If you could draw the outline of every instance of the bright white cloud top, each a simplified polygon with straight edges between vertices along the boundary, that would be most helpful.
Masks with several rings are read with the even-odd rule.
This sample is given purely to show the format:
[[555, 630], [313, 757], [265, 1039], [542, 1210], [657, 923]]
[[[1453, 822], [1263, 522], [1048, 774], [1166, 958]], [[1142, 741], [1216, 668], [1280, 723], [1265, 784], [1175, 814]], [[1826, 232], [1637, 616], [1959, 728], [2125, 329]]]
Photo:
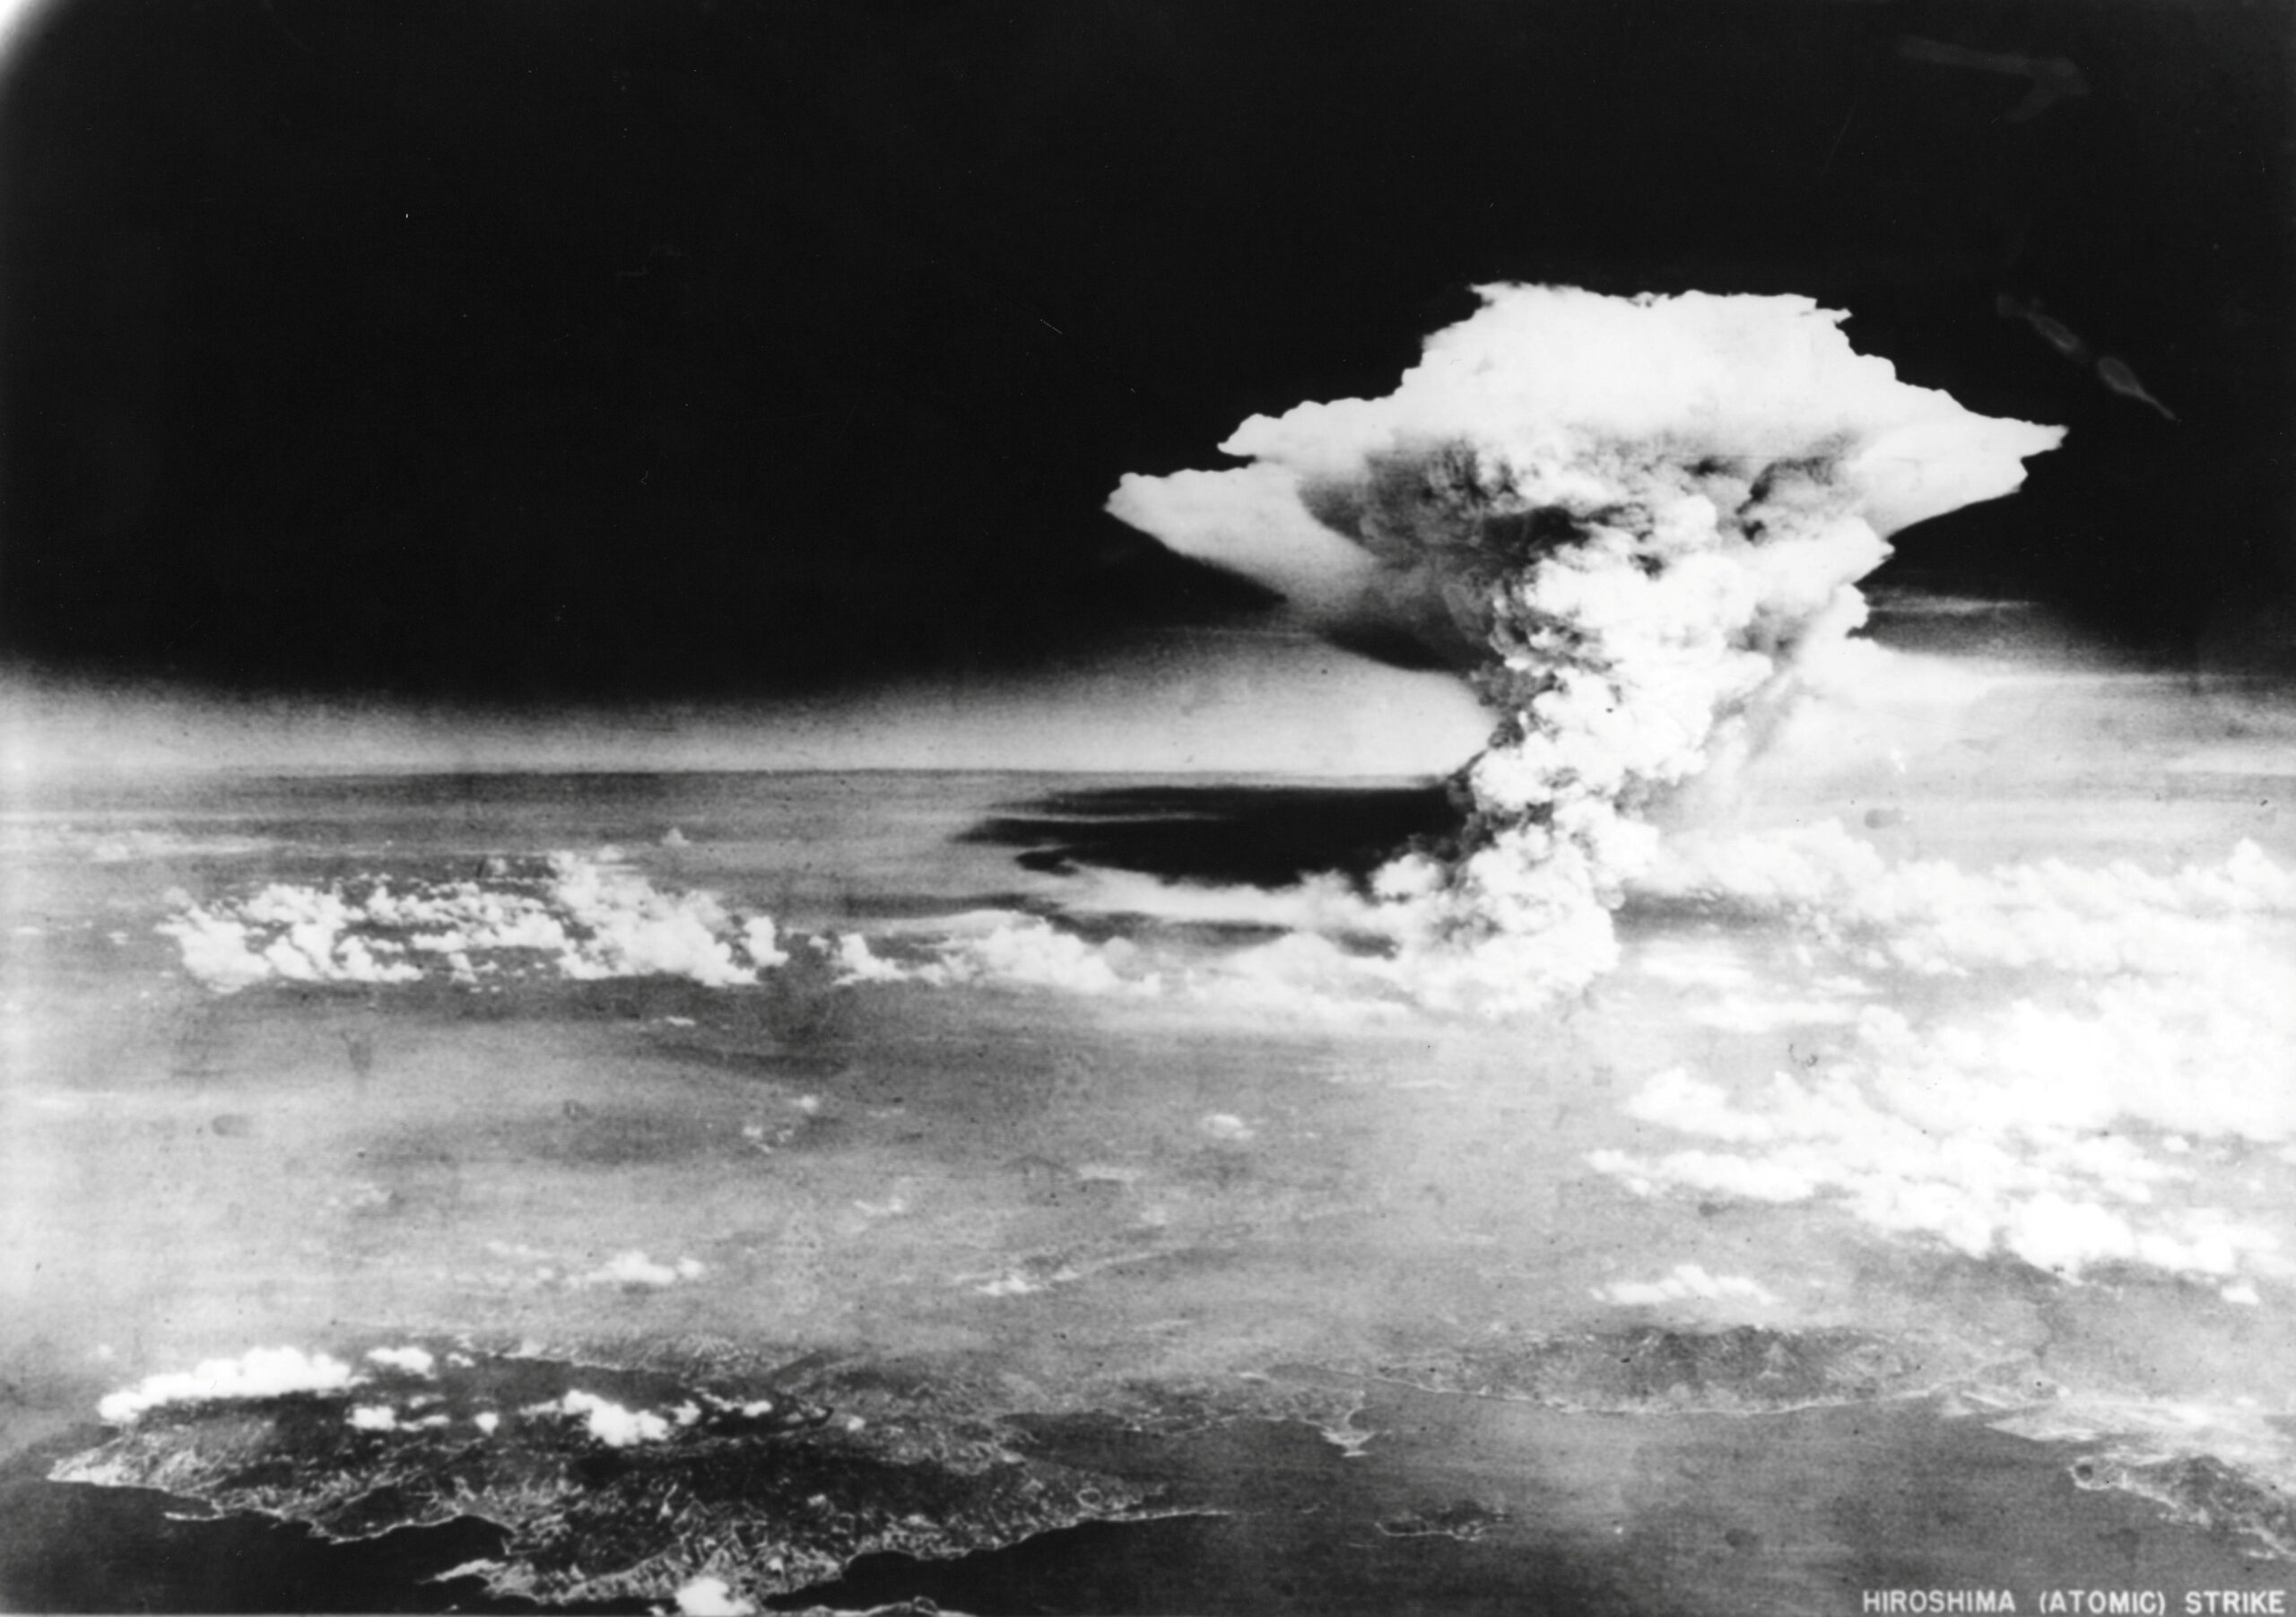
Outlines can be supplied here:
[[292, 1347], [252, 1349], [236, 1358], [205, 1360], [189, 1372], [165, 1372], [148, 1377], [135, 1387], [107, 1395], [98, 1405], [100, 1418], [114, 1423], [132, 1423], [150, 1410], [166, 1404], [221, 1400], [272, 1398], [300, 1393], [335, 1394], [360, 1385], [361, 1378], [352, 1367], [324, 1352], [310, 1355]]

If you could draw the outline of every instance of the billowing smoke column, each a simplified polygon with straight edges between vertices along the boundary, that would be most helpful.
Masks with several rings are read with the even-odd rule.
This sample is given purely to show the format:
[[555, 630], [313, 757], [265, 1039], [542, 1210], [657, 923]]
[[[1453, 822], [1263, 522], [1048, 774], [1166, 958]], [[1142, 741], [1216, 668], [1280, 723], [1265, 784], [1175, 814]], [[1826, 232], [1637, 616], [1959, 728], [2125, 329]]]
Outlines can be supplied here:
[[1856, 354], [1837, 327], [1843, 317], [1799, 297], [1607, 297], [1573, 289], [1505, 285], [1482, 288], [1483, 309], [1428, 340], [1423, 359], [1387, 398], [1301, 404], [1280, 417], [1253, 417], [1221, 447], [1252, 464], [1234, 470], [1125, 479], [1109, 509], [1173, 549], [1267, 582], [1333, 631], [1399, 630], [1463, 663], [1499, 722], [1492, 744], [1462, 772], [1466, 821], [1451, 846], [1397, 858], [1374, 882], [1387, 930], [1438, 998], [1518, 1003], [1584, 983], [1614, 961], [1608, 908], [1656, 848], [1648, 812], [1778, 708], [1805, 659], [1857, 628], [1866, 610], [1854, 584], [1889, 553], [1883, 536], [1912, 522], [2016, 489], [2025, 457], [2057, 445], [2060, 430], [1973, 415], [1944, 394], [1900, 384], [1887, 361]]

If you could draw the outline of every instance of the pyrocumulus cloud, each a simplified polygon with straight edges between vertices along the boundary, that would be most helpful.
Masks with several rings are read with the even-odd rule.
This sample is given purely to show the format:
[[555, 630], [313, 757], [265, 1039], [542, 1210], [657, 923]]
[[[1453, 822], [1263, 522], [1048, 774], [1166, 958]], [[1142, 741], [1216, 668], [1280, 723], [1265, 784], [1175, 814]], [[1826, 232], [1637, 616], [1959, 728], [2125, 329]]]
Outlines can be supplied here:
[[1368, 974], [1439, 1008], [1522, 1009], [1584, 986], [1617, 961], [1609, 911], [1658, 851], [1648, 812], [1778, 717], [1805, 657], [1849, 634], [1865, 617], [1856, 582], [1889, 553], [1883, 535], [1903, 525], [2018, 487], [2024, 457], [2055, 446], [2057, 430], [1973, 415], [1944, 394], [1900, 384], [1886, 361], [1856, 354], [1837, 329], [1841, 317], [1798, 297], [1610, 298], [1568, 288], [1489, 286], [1481, 312], [1429, 339], [1423, 359], [1387, 398], [1302, 404], [1279, 417], [1253, 417], [1221, 447], [1253, 464], [1233, 471], [1124, 479], [1109, 509], [1178, 551], [1285, 589], [1309, 616], [1336, 626], [1371, 617], [1461, 658], [1495, 720], [1493, 742], [1460, 776], [1465, 823], [1452, 842], [1394, 860], [1371, 884], [1396, 959]]

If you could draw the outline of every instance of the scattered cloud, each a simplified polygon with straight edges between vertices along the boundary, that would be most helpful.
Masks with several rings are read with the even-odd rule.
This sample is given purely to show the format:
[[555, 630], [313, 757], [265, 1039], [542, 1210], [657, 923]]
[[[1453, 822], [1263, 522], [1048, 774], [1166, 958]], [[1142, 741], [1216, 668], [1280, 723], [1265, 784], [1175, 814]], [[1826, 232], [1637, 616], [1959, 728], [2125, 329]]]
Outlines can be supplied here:
[[1742, 1300], [1765, 1305], [1776, 1304], [1778, 1298], [1754, 1280], [1740, 1276], [1713, 1275], [1697, 1263], [1676, 1265], [1667, 1274], [1653, 1282], [1618, 1281], [1594, 1289], [1596, 1299], [1620, 1306], [1655, 1307], [1689, 1300], [1710, 1301]]
[[787, 960], [770, 917], [735, 917], [709, 892], [665, 892], [609, 848], [594, 856], [560, 852], [522, 866], [494, 860], [483, 876], [449, 883], [376, 878], [314, 887], [275, 882], [244, 899], [200, 904], [185, 896], [157, 931], [177, 941], [187, 972], [213, 990], [229, 994], [264, 981], [409, 983], [440, 977], [467, 986], [488, 975], [551, 975], [579, 980], [645, 976], [674, 976], [714, 987], [747, 986]]
[[751, 1617], [759, 1609], [747, 1599], [737, 1596], [725, 1578], [701, 1575], [679, 1587], [675, 1595], [680, 1617]]
[[166, 1372], [145, 1378], [138, 1386], [106, 1395], [98, 1404], [100, 1417], [111, 1423], [132, 1423], [152, 1409], [169, 1404], [274, 1397], [296, 1393], [329, 1393], [347, 1390], [361, 1381], [352, 1367], [323, 1352], [311, 1356], [293, 1347], [252, 1349], [236, 1358], [207, 1360], [189, 1372]]
[[538, 1406], [541, 1413], [553, 1411], [582, 1421], [590, 1438], [612, 1448], [663, 1441], [672, 1436], [672, 1421], [651, 1411], [633, 1410], [579, 1389], [567, 1391], [555, 1404]]
[[685, 1281], [698, 1280], [707, 1272], [706, 1265], [690, 1257], [682, 1257], [674, 1264], [657, 1263], [643, 1252], [636, 1249], [622, 1252], [596, 1268], [570, 1277], [569, 1283], [578, 1288], [615, 1286], [660, 1289]]
[[396, 1369], [413, 1376], [427, 1378], [434, 1375], [437, 1362], [434, 1354], [418, 1346], [378, 1347], [370, 1349], [365, 1356], [369, 1361], [387, 1369]]

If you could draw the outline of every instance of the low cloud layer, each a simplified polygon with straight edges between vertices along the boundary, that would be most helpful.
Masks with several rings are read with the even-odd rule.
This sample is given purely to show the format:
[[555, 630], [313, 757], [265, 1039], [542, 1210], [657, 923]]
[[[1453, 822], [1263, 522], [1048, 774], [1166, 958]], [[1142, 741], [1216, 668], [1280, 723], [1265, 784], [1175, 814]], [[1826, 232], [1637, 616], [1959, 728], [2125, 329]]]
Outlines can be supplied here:
[[390, 984], [439, 980], [474, 985], [484, 979], [552, 975], [577, 980], [660, 975], [719, 987], [755, 984], [761, 972], [787, 961], [771, 917], [734, 915], [711, 893], [663, 891], [608, 848], [595, 857], [562, 852], [516, 865], [498, 859], [485, 877], [444, 882], [375, 878], [315, 887], [274, 882], [248, 898], [202, 904], [185, 899], [158, 929], [178, 943], [186, 970], [209, 988], [227, 993], [267, 981]]
[[[1728, 1026], [1712, 1008], [1730, 1006], [1751, 1031], [1797, 1026], [1830, 1056], [1761, 1080], [1677, 1066], [1648, 1079], [1626, 1108], [1633, 1118], [1699, 1142], [1670, 1152], [1597, 1151], [1592, 1163], [1643, 1195], [1672, 1188], [1777, 1203], [1827, 1200], [1876, 1230], [1939, 1241], [1978, 1258], [2003, 1253], [2069, 1278], [2118, 1265], [2219, 1283], [2231, 1300], [2252, 1300], [2248, 1278], [2286, 1276], [2292, 1265], [2270, 1219], [2232, 1203], [2263, 1201], [2263, 1174], [2296, 1148], [2296, 1102], [2285, 1081], [2296, 1060], [2296, 877], [2247, 842], [2221, 862], [2152, 872], [2127, 861], [2086, 867], [2055, 860], [1972, 871], [1934, 858], [1894, 861], [1830, 822], [1805, 830], [1677, 839], [1648, 879], [1643, 896], [1699, 906], [1730, 927], [1702, 953], [1673, 943], [1653, 946], [1648, 969], [1689, 992], [1689, 1019]], [[1746, 950], [1761, 951], [1760, 971], [1732, 964]]]
[[152, 1375], [135, 1387], [107, 1395], [99, 1404], [99, 1413], [107, 1422], [129, 1423], [162, 1404], [267, 1398], [299, 1393], [339, 1393], [361, 1384], [362, 1378], [351, 1366], [326, 1353], [309, 1354], [293, 1347], [252, 1349], [236, 1358], [207, 1360], [190, 1371], [172, 1371]]

